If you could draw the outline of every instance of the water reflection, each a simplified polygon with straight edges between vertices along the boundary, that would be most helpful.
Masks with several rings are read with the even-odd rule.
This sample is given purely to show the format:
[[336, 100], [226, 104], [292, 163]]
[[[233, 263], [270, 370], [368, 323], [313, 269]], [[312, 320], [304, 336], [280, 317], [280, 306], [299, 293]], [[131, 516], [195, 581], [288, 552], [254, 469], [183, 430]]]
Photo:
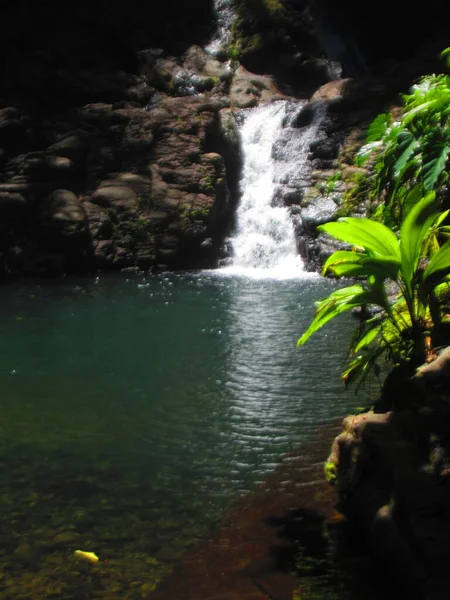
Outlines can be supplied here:
[[[0, 301], [0, 382], [2, 386], [0, 460], [0, 506], [6, 523], [3, 533], [7, 597], [20, 598], [19, 589], [26, 578], [28, 597], [45, 597], [57, 593], [61, 600], [92, 596], [91, 584], [69, 560], [76, 548], [94, 551], [116, 568], [92, 579], [97, 596], [142, 598], [140, 590], [129, 591], [130, 582], [158, 571], [160, 565], [173, 565], [185, 548], [204, 535], [235, 497], [250, 490], [279, 463], [287, 450], [307, 439], [318, 424], [346, 413], [356, 398], [345, 394], [338, 377], [349, 334], [345, 318], [299, 350], [295, 341], [311, 318], [313, 299], [327, 293], [333, 284], [319, 279], [264, 281], [202, 273], [131, 279], [101, 276], [100, 281], [72, 281], [5, 288]], [[29, 557], [19, 563], [15, 553]]]
[[[334, 418], [343, 411], [342, 402], [347, 402], [339, 374], [345, 355], [343, 351], [348, 340], [344, 332], [331, 329], [310, 342], [309, 347], [297, 349], [296, 341], [311, 316], [313, 300], [325, 294], [330, 285], [314, 277], [286, 281], [256, 280], [241, 277], [233, 279], [229, 284], [229, 297], [226, 309], [227, 327], [226, 395], [229, 406], [229, 436], [239, 448], [239, 468], [251, 470], [260, 478], [279, 461], [280, 454], [296, 443], [307, 441], [309, 434], [318, 424]], [[340, 343], [335, 343], [337, 335]]]

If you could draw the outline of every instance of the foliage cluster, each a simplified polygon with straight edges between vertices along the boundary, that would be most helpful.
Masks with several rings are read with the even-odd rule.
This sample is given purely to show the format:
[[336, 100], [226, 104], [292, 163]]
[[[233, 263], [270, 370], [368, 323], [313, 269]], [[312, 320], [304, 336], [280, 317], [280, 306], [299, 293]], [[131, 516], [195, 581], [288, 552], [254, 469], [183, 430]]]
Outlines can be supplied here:
[[343, 312], [360, 307], [367, 311], [367, 318], [362, 319], [353, 337], [349, 352], [349, 363], [342, 375], [347, 384], [355, 378], [363, 381], [369, 372], [378, 370], [380, 357], [392, 361], [393, 365], [416, 367], [431, 357], [437, 340], [447, 316], [447, 302], [450, 292], [450, 228], [446, 224], [449, 211], [443, 209], [443, 191], [448, 181], [447, 165], [450, 153], [450, 77], [446, 75], [433, 75], [422, 79], [404, 99], [404, 112], [401, 120], [394, 122], [389, 114], [379, 115], [369, 128], [367, 143], [358, 154], [361, 163], [372, 157], [373, 176], [366, 193], [378, 201], [377, 217], [385, 222], [373, 219], [346, 217], [321, 226], [320, 230], [349, 245], [351, 249], [335, 251], [324, 264], [323, 274], [332, 274], [337, 277], [356, 279], [351, 285], [339, 289], [317, 303], [317, 309], [311, 324], [297, 342], [301, 346], [323, 325]]
[[[362, 281], [337, 290], [319, 302], [313, 321], [297, 343], [302, 346], [311, 335], [331, 319], [346, 311], [362, 306], [375, 306], [379, 309], [358, 327], [353, 338], [350, 350], [351, 362], [342, 375], [347, 384], [356, 376], [365, 377], [370, 370], [375, 368], [380, 357], [389, 358], [395, 365], [409, 360], [414, 365], [418, 365], [426, 359], [436, 333], [442, 322], [442, 305], [447, 287], [446, 278], [450, 271], [450, 241], [439, 246], [437, 239], [441, 232], [447, 232], [449, 228], [442, 225], [449, 211], [439, 212], [435, 194], [431, 192], [418, 201], [403, 222], [399, 237], [385, 225], [371, 219], [347, 217], [335, 222], [322, 225], [319, 229], [353, 246], [353, 250], [340, 250], [333, 253], [324, 265], [323, 274], [331, 273], [338, 277], [358, 278]], [[415, 195], [421, 193], [418, 187], [410, 193]]]
[[[367, 180], [360, 183], [368, 188], [366, 192], [368, 199], [374, 201], [377, 208], [373, 216], [381, 219], [387, 224], [395, 228], [399, 226], [409, 208], [406, 204], [406, 198], [413, 187], [420, 185], [423, 193], [436, 190], [442, 199], [445, 195], [449, 177], [447, 168], [450, 157], [450, 76], [445, 74], [424, 76], [411, 90], [411, 94], [402, 95], [403, 111], [401, 117], [395, 119], [391, 113], [383, 113], [377, 116], [368, 129], [367, 142], [356, 155], [356, 163], [359, 167], [369, 163], [371, 174]], [[449, 56], [447, 49], [442, 55]]]

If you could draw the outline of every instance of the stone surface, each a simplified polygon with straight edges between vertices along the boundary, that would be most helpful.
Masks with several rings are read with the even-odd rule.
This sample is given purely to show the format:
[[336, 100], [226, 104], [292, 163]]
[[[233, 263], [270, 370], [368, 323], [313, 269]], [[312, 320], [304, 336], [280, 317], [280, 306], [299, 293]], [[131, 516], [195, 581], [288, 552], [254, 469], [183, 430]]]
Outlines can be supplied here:
[[405, 598], [439, 600], [445, 597], [450, 583], [447, 565], [450, 558], [448, 541], [450, 534], [450, 397], [448, 391], [450, 351], [447, 347], [434, 362], [420, 368], [413, 377], [396, 386], [394, 392], [399, 398], [398, 404], [411, 407], [385, 413], [369, 412], [345, 418], [343, 431], [335, 440], [329, 462], [336, 466], [340, 508], [369, 543], [372, 550], [386, 570], [403, 585]]
[[261, 102], [265, 102], [282, 97], [274, 82], [273, 78], [269, 76], [256, 75], [246, 70], [244, 67], [240, 66], [234, 73], [230, 89], [230, 100], [233, 107], [242, 108], [250, 108], [255, 106]]
[[[233, 146], [222, 133], [219, 117], [222, 103], [212, 98], [194, 96], [185, 98], [166, 98], [154, 108], [146, 109], [134, 106], [116, 107], [106, 103], [94, 103], [83, 106], [57, 125], [55, 136], [47, 130], [48, 141], [38, 150], [9, 157], [0, 185], [0, 210], [11, 219], [3, 224], [5, 231], [13, 226], [23, 250], [18, 254], [10, 248], [18, 246], [6, 236], [0, 241], [10, 272], [25, 268], [21, 263], [29, 254], [25, 247], [41, 249], [43, 254], [62, 256], [66, 269], [143, 267], [147, 269], [163, 263], [173, 269], [212, 264], [232, 214], [224, 157], [215, 151], [227, 146], [227, 159], [233, 169]], [[44, 228], [41, 233], [24, 220], [18, 227], [12, 222], [29, 206], [42, 221]], [[50, 120], [49, 127], [56, 127]]]
[[[360, 13], [359, 7], [348, 17], [329, 20], [335, 9], [327, 2], [236, 0], [236, 18], [227, 48], [213, 58], [204, 49], [215, 28], [212, 1], [198, 0], [183, 5], [175, 0], [168, 0], [158, 7], [158, 19], [151, 4], [110, 2], [107, 10], [84, 0], [63, 6], [50, 0], [43, 11], [20, 0], [6, 9], [3, 19], [0, 118], [0, 275], [5, 276], [34, 270], [54, 272], [103, 268], [153, 268], [162, 262], [171, 269], [214, 266], [233, 219], [233, 210], [240, 196], [239, 181], [242, 165], [238, 127], [239, 111], [279, 98], [312, 99], [297, 116], [295, 127], [311, 126], [319, 107], [326, 107], [326, 115], [310, 148], [308, 170], [327, 171], [343, 166], [342, 191], [351, 187], [351, 155], [363, 141], [367, 123], [413, 81], [414, 59], [404, 58], [405, 70], [392, 62], [377, 79], [368, 71], [374, 57], [364, 55], [356, 77], [337, 80], [339, 67], [332, 55], [351, 51], [351, 33]], [[307, 268], [315, 268], [326, 253], [306, 211], [303, 227], [301, 213], [319, 184], [306, 174], [275, 200], [291, 208], [300, 242], [313, 259]], [[83, 208], [86, 219], [71, 232], [70, 220], [50, 218], [46, 212], [50, 195], [59, 189], [75, 195]], [[423, 49], [423, 68], [436, 64], [435, 45]], [[206, 155], [211, 153], [222, 156], [214, 165]], [[37, 231], [35, 226], [45, 214], [43, 232]]]

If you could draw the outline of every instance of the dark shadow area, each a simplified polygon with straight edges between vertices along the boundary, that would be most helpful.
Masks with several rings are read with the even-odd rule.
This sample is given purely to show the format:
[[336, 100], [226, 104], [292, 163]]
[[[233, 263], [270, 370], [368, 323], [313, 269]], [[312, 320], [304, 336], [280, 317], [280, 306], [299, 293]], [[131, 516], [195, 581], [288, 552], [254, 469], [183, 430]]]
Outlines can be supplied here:
[[37, 3], [18, 0], [3, 7], [0, 28], [0, 75], [2, 82], [1, 101], [18, 105], [37, 107], [51, 111], [62, 105], [72, 105], [96, 101], [113, 102], [121, 98], [127, 82], [126, 73], [136, 73], [138, 69], [138, 51], [147, 48], [164, 48], [168, 53], [181, 54], [192, 44], [205, 44], [215, 25], [212, 0], [199, 0], [187, 3], [170, 0], [160, 3], [143, 3], [133, 0], [124, 4], [116, 0], [91, 3], [85, 0], [60, 3], [56, 0], [47, 0]]
[[368, 550], [364, 545], [362, 540], [346, 521], [331, 523], [321, 512], [306, 508], [299, 508], [291, 511], [281, 518], [268, 517], [267, 522], [279, 530], [279, 536], [287, 541], [287, 544], [273, 548], [274, 561], [280, 570], [293, 572], [299, 581], [299, 593], [302, 600], [375, 600], [393, 600], [401, 597], [403, 592], [391, 578], [387, 578], [380, 568], [369, 556]]

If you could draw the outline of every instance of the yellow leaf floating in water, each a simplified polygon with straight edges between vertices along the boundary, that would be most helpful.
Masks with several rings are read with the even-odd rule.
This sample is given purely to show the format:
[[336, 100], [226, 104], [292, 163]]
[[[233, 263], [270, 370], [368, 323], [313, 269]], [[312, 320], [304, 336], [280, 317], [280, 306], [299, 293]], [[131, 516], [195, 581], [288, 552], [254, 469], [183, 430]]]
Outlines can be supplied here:
[[86, 560], [90, 562], [95, 563], [99, 562], [99, 557], [93, 552], [89, 552], [80, 550], [76, 550], [74, 553], [77, 557]]

